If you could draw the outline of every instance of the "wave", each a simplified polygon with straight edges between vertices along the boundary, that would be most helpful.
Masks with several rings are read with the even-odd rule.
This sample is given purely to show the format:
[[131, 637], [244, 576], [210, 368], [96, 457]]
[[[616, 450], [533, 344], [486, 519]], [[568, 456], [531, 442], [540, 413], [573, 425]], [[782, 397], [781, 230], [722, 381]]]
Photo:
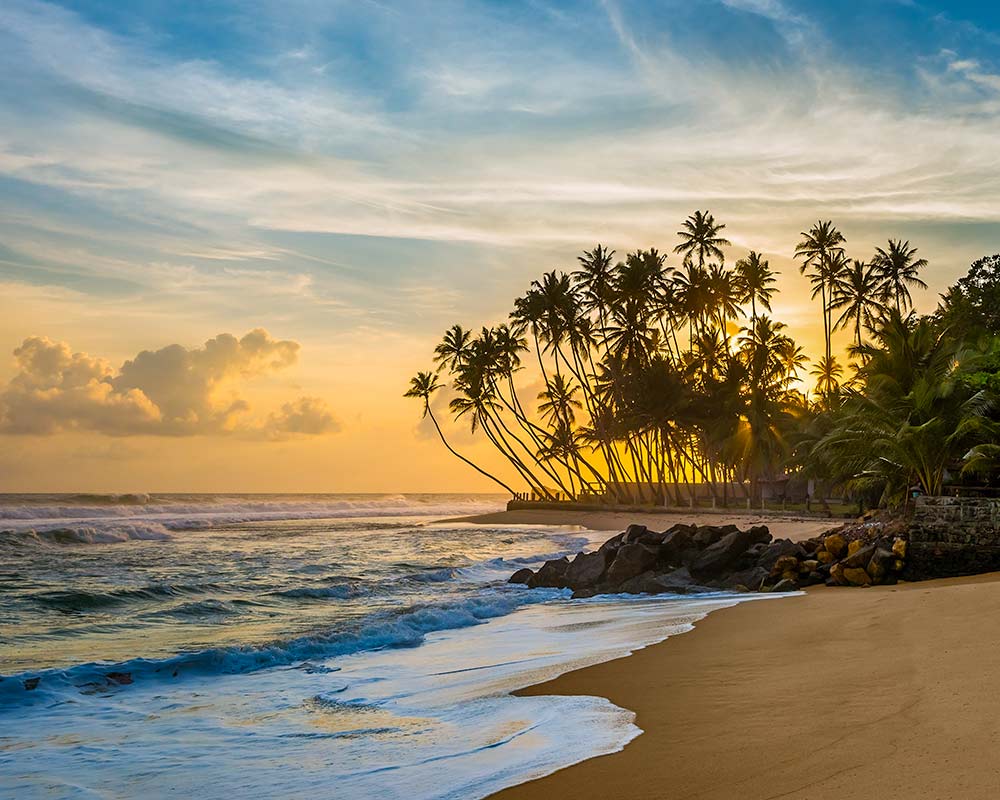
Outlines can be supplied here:
[[368, 650], [417, 646], [432, 632], [473, 626], [511, 613], [520, 607], [569, 595], [561, 590], [525, 590], [518, 588], [499, 587], [482, 591], [461, 600], [414, 606], [400, 612], [382, 612], [371, 615], [352, 629], [325, 632], [260, 646], [217, 648], [184, 653], [165, 659], [137, 659], [116, 663], [88, 663], [61, 670], [53, 669], [0, 677], [0, 709], [26, 702], [51, 702], [53, 695], [110, 691], [141, 681], [178, 679], [187, 675], [204, 675], [245, 673], [272, 667], [292, 666], [316, 659], [326, 659]]
[[366, 588], [357, 583], [328, 586], [299, 587], [271, 592], [270, 595], [292, 599], [350, 599], [363, 596], [368, 593]]
[[163, 524], [152, 522], [144, 523], [117, 523], [113, 524], [69, 526], [56, 525], [38, 530], [31, 528], [24, 530], [0, 530], [0, 545], [15, 547], [73, 545], [90, 544], [111, 544], [129, 541], [165, 541], [171, 539], [172, 535]]
[[[34, 535], [36, 542], [49, 545], [105, 543], [170, 538], [171, 532], [190, 531], [243, 523], [327, 519], [351, 519], [361, 517], [443, 517], [467, 515], [497, 510], [503, 507], [503, 499], [483, 496], [430, 495], [331, 496], [303, 499], [296, 497], [266, 498], [215, 496], [194, 499], [186, 495], [166, 501], [146, 495], [102, 496], [106, 501], [71, 502], [72, 497], [58, 496], [60, 502], [44, 503], [34, 502], [0, 503], [0, 543], [24, 544], [33, 540], [22, 538]], [[377, 522], [368, 521], [363, 524], [378, 528], [383, 526]]]
[[207, 583], [187, 585], [167, 584], [158, 584], [105, 591], [70, 590], [42, 592], [26, 595], [27, 599], [40, 605], [62, 611], [73, 612], [88, 611], [140, 601], [156, 601], [167, 598], [216, 590], [222, 588], [216, 584]]

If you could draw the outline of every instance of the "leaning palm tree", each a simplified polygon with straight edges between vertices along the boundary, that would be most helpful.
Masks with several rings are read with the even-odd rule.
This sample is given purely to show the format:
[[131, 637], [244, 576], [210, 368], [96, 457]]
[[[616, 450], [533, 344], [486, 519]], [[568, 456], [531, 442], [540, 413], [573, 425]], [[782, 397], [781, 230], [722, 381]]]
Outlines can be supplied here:
[[517, 494], [514, 490], [500, 479], [483, 469], [467, 458], [456, 451], [447, 440], [433, 413], [430, 402], [431, 395], [443, 387], [433, 372], [419, 372], [410, 380], [410, 389], [404, 393], [404, 397], [421, 399], [423, 403], [423, 416], [430, 418], [444, 446], [455, 456], [482, 475], [488, 478], [502, 487], [513, 495]]
[[826, 346], [825, 353], [828, 359], [831, 354], [831, 324], [828, 300], [831, 292], [833, 277], [838, 271], [834, 264], [833, 258], [843, 258], [845, 237], [830, 221], [818, 221], [809, 231], [800, 233], [803, 238], [795, 248], [795, 257], [804, 259], [799, 271], [805, 275], [808, 270], [814, 287], [813, 297], [819, 294], [823, 307], [824, 333]]
[[723, 262], [725, 257], [721, 248], [732, 244], [719, 234], [726, 226], [715, 221], [713, 215], [708, 212], [696, 211], [682, 223], [682, 230], [677, 232], [682, 242], [673, 249], [675, 253], [682, 255], [686, 264], [697, 260], [698, 268], [704, 268], [706, 260], [713, 259]]
[[928, 265], [927, 259], [916, 258], [917, 248], [911, 248], [908, 241], [888, 239], [888, 249], [877, 248], [872, 263], [881, 282], [884, 300], [894, 299], [896, 310], [901, 312], [912, 306], [911, 287], [927, 288], [927, 284], [917, 276], [919, 271]]
[[766, 311], [771, 311], [770, 299], [775, 291], [773, 286], [776, 282], [775, 277], [776, 273], [770, 269], [769, 262], [763, 258], [761, 254], [755, 251], [750, 251], [746, 258], [736, 261], [735, 271], [739, 286], [742, 292], [742, 302], [751, 304], [751, 320], [757, 316], [756, 307], [758, 301]]
[[857, 348], [862, 346], [862, 328], [871, 329], [876, 318], [884, 309], [881, 299], [881, 283], [875, 267], [854, 258], [849, 269], [835, 278], [831, 303], [831, 308], [835, 310], [844, 309], [834, 324], [834, 331], [853, 322]]

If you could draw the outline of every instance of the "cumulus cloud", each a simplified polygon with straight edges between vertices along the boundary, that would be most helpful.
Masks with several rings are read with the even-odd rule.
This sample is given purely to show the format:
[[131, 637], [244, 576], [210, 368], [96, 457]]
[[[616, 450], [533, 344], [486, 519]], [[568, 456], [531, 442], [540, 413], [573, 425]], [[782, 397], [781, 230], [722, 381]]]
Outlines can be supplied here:
[[289, 434], [300, 434], [315, 435], [338, 432], [341, 428], [340, 423], [323, 400], [316, 397], [301, 397], [294, 401], [284, 403], [279, 411], [271, 413], [264, 427], [264, 432], [275, 438], [281, 438]]
[[296, 363], [301, 345], [294, 341], [273, 339], [266, 330], [256, 329], [239, 338], [225, 332], [192, 349], [175, 343], [154, 351], [143, 351], [116, 370], [105, 360], [71, 350], [67, 344], [36, 336], [27, 338], [14, 352], [17, 372], [0, 394], [0, 433], [46, 435], [68, 430], [87, 430], [112, 435], [146, 434], [161, 435], [183, 435], [266, 432], [270, 435], [329, 433], [337, 429], [336, 421], [322, 399], [308, 396], [287, 402], [261, 425], [246, 420], [250, 405], [235, 392], [240, 381], [286, 369]]

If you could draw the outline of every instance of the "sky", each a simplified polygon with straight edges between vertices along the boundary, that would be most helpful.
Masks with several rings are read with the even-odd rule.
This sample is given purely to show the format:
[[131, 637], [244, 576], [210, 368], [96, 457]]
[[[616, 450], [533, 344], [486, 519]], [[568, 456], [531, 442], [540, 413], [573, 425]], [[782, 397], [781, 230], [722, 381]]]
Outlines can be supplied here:
[[[756, 248], [781, 272], [775, 313], [811, 354], [821, 350], [819, 312], [791, 257], [800, 233], [818, 219], [833, 219], [847, 237], [849, 255], [865, 259], [890, 237], [909, 239], [930, 262], [916, 307], [925, 312], [974, 259], [1000, 249], [1000, 4], [967, 0], [703, 0], [544, 2], [269, 0], [246, 2], [4, 0], [0, 8], [0, 374], [0, 491], [489, 491], [492, 487], [439, 447], [414, 401], [401, 398], [411, 374], [428, 367], [434, 345], [453, 322], [474, 328], [504, 320], [516, 295], [545, 270], [573, 268], [577, 254], [601, 241], [621, 254], [640, 246], [672, 250], [680, 222], [695, 209], [708, 209], [727, 226], [730, 262]], [[459, 447], [489, 462], [489, 450], [463, 429], [448, 426]]]

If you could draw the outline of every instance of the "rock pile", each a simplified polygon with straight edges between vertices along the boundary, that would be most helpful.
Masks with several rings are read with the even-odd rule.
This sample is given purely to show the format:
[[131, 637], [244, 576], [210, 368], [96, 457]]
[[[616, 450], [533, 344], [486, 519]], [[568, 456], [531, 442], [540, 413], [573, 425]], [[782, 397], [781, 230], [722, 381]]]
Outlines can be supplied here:
[[859, 586], [895, 582], [905, 567], [907, 542], [891, 535], [834, 532], [805, 541], [773, 540], [766, 525], [740, 530], [735, 525], [705, 526], [678, 524], [661, 533], [636, 524], [605, 542], [597, 551], [545, 562], [536, 572], [525, 568], [512, 575], [508, 582], [535, 587], [572, 588], [574, 598], [606, 593], [660, 594], [717, 591], [790, 591], [816, 584]]

